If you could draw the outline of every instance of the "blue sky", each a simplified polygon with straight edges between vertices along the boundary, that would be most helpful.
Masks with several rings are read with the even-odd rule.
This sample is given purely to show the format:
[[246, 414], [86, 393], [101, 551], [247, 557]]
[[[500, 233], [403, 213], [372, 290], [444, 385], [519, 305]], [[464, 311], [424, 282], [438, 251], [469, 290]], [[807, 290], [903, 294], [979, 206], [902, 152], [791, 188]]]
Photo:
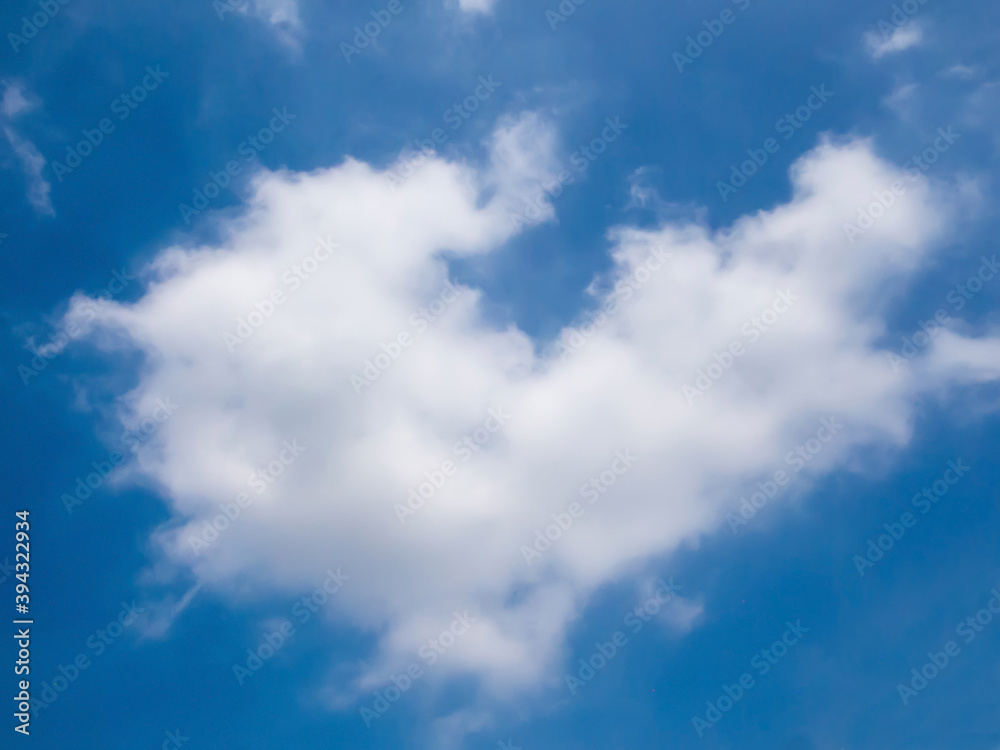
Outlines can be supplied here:
[[567, 748], [1000, 749], [1000, 599], [996, 506], [1000, 340], [996, 313], [1000, 72], [992, 3], [557, 2], [405, 0], [335, 8], [308, 0], [114, 4], [16, 1], [0, 10], [0, 145], [4, 439], [10, 536], [0, 554], [0, 590], [14, 598], [14, 511], [31, 511], [31, 694], [30, 736], [10, 741], [40, 748]]

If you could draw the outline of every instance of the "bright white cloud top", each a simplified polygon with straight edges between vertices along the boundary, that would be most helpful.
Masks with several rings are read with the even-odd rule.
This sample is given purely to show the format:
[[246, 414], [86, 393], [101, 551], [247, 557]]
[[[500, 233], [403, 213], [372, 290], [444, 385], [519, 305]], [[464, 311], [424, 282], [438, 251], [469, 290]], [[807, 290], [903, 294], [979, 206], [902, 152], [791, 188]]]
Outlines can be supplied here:
[[[167, 561], [191, 570], [207, 590], [238, 599], [251, 587], [298, 593], [314, 589], [331, 566], [352, 576], [326, 612], [333, 619], [378, 633], [378, 651], [341, 693], [379, 688], [464, 609], [480, 618], [435, 667], [434, 679], [472, 673], [494, 694], [509, 694], [559, 679], [566, 630], [594, 590], [719, 527], [736, 508], [747, 478], [763, 479], [785, 465], [785, 456], [832, 418], [845, 426], [809, 463], [803, 475], [842, 467], [859, 446], [905, 444], [917, 395], [998, 377], [999, 339], [965, 337], [954, 320], [906, 364], [893, 366], [879, 343], [890, 288], [899, 290], [942, 244], [956, 212], [948, 193], [879, 159], [866, 140], [825, 141], [794, 164], [792, 200], [716, 231], [691, 223], [668, 223], [653, 231], [621, 226], [609, 232], [615, 269], [592, 286], [595, 307], [608, 311], [565, 331], [556, 346], [541, 346], [512, 325], [498, 329], [483, 322], [479, 291], [450, 282], [445, 256], [499, 252], [515, 230], [507, 212], [553, 170], [556, 137], [537, 117], [528, 114], [497, 129], [490, 165], [481, 169], [429, 157], [403, 184], [390, 187], [383, 174], [356, 160], [308, 173], [263, 173], [243, 215], [219, 220], [224, 238], [218, 245], [167, 248], [146, 271], [146, 293], [136, 302], [104, 305], [89, 338], [106, 350], [135, 349], [146, 355], [137, 386], [122, 399], [124, 420], [140, 418], [169, 396], [179, 407], [138, 454], [137, 472], [157, 484], [176, 518], [154, 538]], [[584, 510], [542, 555], [524, 553], [556, 516], [565, 525], [573, 502]], [[238, 518], [206, 546], [190, 541], [242, 494]], [[843, 228], [879, 199], [891, 204], [857, 237]], [[438, 485], [414, 514], [399, 510], [422, 483]], [[586, 483], [602, 476], [611, 487], [601, 494]]]

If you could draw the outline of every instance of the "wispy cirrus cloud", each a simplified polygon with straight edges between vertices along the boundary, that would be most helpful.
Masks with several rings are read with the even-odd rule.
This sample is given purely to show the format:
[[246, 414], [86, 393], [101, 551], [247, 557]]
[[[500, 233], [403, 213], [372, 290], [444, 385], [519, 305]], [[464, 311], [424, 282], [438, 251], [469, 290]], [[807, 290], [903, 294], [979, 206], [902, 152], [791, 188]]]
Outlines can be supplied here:
[[904, 25], [897, 27], [891, 31], [871, 31], [866, 33], [864, 39], [870, 55], [875, 59], [880, 59], [886, 55], [906, 50], [918, 46], [924, 40], [923, 28], [919, 23], [912, 21]]
[[22, 171], [27, 181], [27, 197], [36, 214], [43, 216], [54, 216], [55, 212], [51, 202], [51, 184], [41, 175], [47, 163], [45, 158], [31, 141], [21, 136], [14, 127], [13, 122], [18, 116], [35, 108], [38, 104], [37, 99], [29, 94], [22, 83], [17, 81], [2, 81], [3, 88], [0, 123], [5, 138], [20, 163]]

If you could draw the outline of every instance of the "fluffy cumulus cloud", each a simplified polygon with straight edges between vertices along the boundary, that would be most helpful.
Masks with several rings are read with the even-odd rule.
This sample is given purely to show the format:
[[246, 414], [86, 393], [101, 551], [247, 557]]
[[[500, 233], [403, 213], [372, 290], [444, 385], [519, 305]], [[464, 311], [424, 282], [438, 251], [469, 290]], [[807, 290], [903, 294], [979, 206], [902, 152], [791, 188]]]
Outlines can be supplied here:
[[[617, 227], [607, 234], [614, 267], [589, 287], [593, 308], [551, 342], [535, 342], [517, 327], [486, 323], [479, 290], [450, 280], [447, 258], [499, 252], [515, 230], [508, 213], [552, 168], [556, 138], [536, 117], [504, 122], [494, 137], [491, 162], [482, 169], [429, 156], [400, 183], [356, 160], [308, 173], [262, 173], [242, 215], [218, 220], [222, 239], [210, 245], [168, 247], [145, 271], [145, 293], [134, 302], [105, 304], [87, 339], [110, 353], [138, 350], [144, 357], [136, 387], [121, 397], [122, 420], [131, 425], [170, 398], [178, 407], [139, 450], [133, 471], [160, 489], [174, 516], [153, 538], [165, 561], [188, 571], [210, 592], [238, 599], [250, 590], [308, 593], [337, 565], [350, 577], [324, 616], [377, 635], [377, 647], [365, 665], [334, 670], [337, 694], [374, 690], [452, 623], [455, 611], [477, 618], [432, 670], [435, 680], [470, 674], [495, 696], [558, 681], [567, 630], [593, 592], [725, 523], [747, 482], [771, 475], [791, 449], [817, 434], [823, 420], [844, 426], [802, 472], [804, 478], [842, 465], [860, 446], [904, 444], [917, 395], [996, 378], [998, 341], [941, 329], [917, 355], [891, 363], [884, 348], [886, 295], [927, 262], [955, 217], [949, 194], [880, 160], [867, 140], [825, 141], [794, 164], [792, 199], [721, 229], [677, 221], [652, 229]], [[222, 504], [235, 518], [217, 535], [208, 531]], [[688, 627], [696, 605], [686, 601], [676, 618]], [[875, 216], [855, 233], [860, 209]]]

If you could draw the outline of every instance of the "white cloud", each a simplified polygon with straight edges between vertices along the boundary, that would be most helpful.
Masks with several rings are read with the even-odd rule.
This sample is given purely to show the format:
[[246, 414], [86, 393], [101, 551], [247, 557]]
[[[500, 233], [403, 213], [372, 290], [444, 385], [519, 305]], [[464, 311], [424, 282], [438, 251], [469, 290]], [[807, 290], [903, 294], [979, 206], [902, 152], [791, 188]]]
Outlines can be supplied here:
[[220, 19], [224, 19], [227, 13], [237, 12], [256, 19], [268, 25], [279, 40], [293, 51], [298, 52], [300, 48], [303, 26], [299, 13], [298, 0], [228, 0], [216, 3], [216, 10]]
[[[794, 164], [792, 200], [717, 231], [682, 221], [647, 230], [619, 226], [610, 233], [614, 270], [592, 286], [597, 304], [629, 277], [644, 281], [607, 321], [567, 360], [542, 350], [515, 326], [491, 327], [481, 318], [480, 291], [464, 286], [443, 314], [419, 334], [409, 316], [438, 295], [449, 277], [443, 254], [466, 256], [496, 252], [515, 231], [506, 214], [522, 187], [549, 173], [555, 137], [543, 123], [531, 115], [505, 124], [494, 140], [491, 166], [480, 170], [430, 157], [394, 192], [380, 172], [354, 160], [312, 173], [262, 173], [243, 218], [222, 220], [225, 240], [217, 246], [168, 247], [146, 272], [147, 292], [137, 302], [104, 305], [90, 339], [109, 351], [136, 347], [147, 356], [137, 387], [121, 400], [125, 420], [150, 412], [154, 399], [169, 396], [181, 407], [139, 451], [137, 472], [160, 487], [176, 519], [154, 537], [166, 561], [190, 569], [206, 590], [238, 600], [251, 590], [309, 591], [329, 566], [342, 566], [352, 578], [326, 610], [332, 617], [378, 634], [378, 649], [350, 681], [331, 686], [335, 696], [372, 691], [415, 658], [420, 645], [446, 628], [456, 608], [481, 617], [424, 679], [472, 673], [495, 696], [560, 681], [566, 631], [597, 587], [620, 579], [684, 542], [717, 529], [748, 478], [771, 473], [791, 448], [815, 433], [820, 417], [836, 417], [847, 427], [806, 470], [825, 473], [867, 444], [905, 444], [919, 393], [998, 377], [997, 339], [972, 341], [950, 332], [911, 365], [895, 372], [876, 343], [884, 332], [882, 291], [920, 268], [943, 238], [950, 221], [949, 193], [919, 180], [853, 245], [842, 226], [903, 173], [874, 156], [870, 141], [825, 142]], [[681, 391], [733, 341], [748, 342], [740, 330], [773, 301], [779, 289], [799, 299], [705, 394], [690, 405]], [[530, 568], [519, 549], [573, 502], [583, 502], [587, 513]], [[418, 513], [400, 525], [393, 507], [447, 459], [459, 467]], [[627, 448], [640, 458], [599, 503], [583, 501], [580, 487]], [[356, 394], [351, 379], [402, 330], [415, 339], [371, 386]], [[260, 496], [248, 489], [248, 477], [296, 438], [306, 451]], [[188, 539], [245, 491], [253, 500], [210, 546], [195, 557]], [[287, 297], [245, 343], [229, 352], [223, 338], [276, 288]], [[452, 449], [499, 405], [512, 417], [467, 464]], [[293, 292], [281, 276], [310, 253], [318, 237], [330, 236], [341, 247]], [[659, 271], [633, 276], [656, 247], [672, 255]], [[442, 730], [481, 722], [474, 710], [443, 724]], [[687, 605], [680, 627], [689, 627], [697, 605]]]
[[17, 82], [6, 82], [2, 99], [2, 110], [4, 117], [11, 118], [23, 111], [27, 111], [33, 108], [34, 104], [25, 93], [23, 85]]
[[994, 159], [1000, 154], [1000, 80], [982, 80], [966, 95], [957, 113], [957, 127], [983, 134], [992, 141]]
[[41, 175], [47, 161], [31, 141], [20, 136], [12, 125], [12, 120], [22, 113], [29, 111], [37, 105], [37, 100], [26, 92], [22, 83], [15, 81], [4, 81], [2, 97], [0, 123], [6, 140], [17, 157], [28, 183], [27, 198], [38, 215], [55, 216], [50, 197], [51, 184]]
[[651, 173], [658, 170], [648, 167], [640, 167], [630, 174], [628, 179], [629, 185], [629, 199], [627, 207], [632, 208], [662, 207], [664, 203], [657, 190], [651, 184]]
[[467, 12], [490, 13], [497, 0], [459, 0], [459, 5], [462, 10]]
[[32, 142], [22, 138], [9, 126], [4, 126], [3, 131], [6, 139], [22, 164], [22, 170], [28, 182], [27, 198], [37, 214], [51, 216], [55, 215], [50, 196], [51, 184], [42, 176], [42, 172], [47, 162]]
[[867, 32], [864, 38], [870, 54], [874, 59], [878, 59], [887, 54], [898, 52], [917, 46], [923, 41], [923, 29], [917, 22], [912, 21], [901, 26], [893, 28], [891, 32], [883, 30], [878, 32], [874, 31]]
[[978, 77], [981, 73], [980, 69], [975, 66], [969, 66], [961, 64], [955, 64], [942, 73], [948, 77], [953, 77], [968, 80]]
[[914, 82], [907, 84], [900, 84], [887, 96], [883, 98], [883, 103], [899, 117], [902, 119], [912, 119], [913, 114], [916, 103], [916, 95], [920, 86]]
[[299, 14], [298, 0], [253, 0], [254, 11], [256, 15], [270, 25], [284, 42], [292, 46], [297, 46], [302, 30], [302, 24]]

